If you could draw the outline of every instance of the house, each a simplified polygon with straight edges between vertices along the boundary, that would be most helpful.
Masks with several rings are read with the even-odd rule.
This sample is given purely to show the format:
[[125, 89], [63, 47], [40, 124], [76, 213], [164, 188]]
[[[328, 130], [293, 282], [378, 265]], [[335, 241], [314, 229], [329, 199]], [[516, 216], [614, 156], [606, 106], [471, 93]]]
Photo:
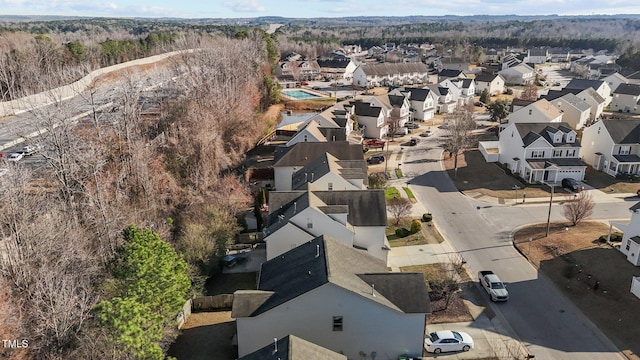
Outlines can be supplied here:
[[293, 335], [288, 335], [279, 339], [275, 338], [272, 342], [257, 350], [251, 353], [241, 357], [237, 360], [306, 360], [310, 359], [327, 360], [347, 360], [346, 356], [327, 349]]
[[568, 62], [570, 59], [570, 49], [566, 48], [561, 48], [558, 47], [554, 48], [549, 48], [548, 50], [548, 54], [551, 62], [555, 63], [562, 62]]
[[509, 68], [514, 67], [522, 63], [522, 61], [518, 56], [518, 55], [511, 53], [509, 53], [502, 57], [501, 61], [500, 70], [505, 70]]
[[563, 121], [563, 115], [561, 111], [545, 99], [541, 99], [517, 110], [510, 114], [508, 120], [509, 123], [558, 123]]
[[565, 89], [573, 89], [582, 91], [590, 87], [594, 89], [605, 101], [604, 106], [608, 106], [611, 102], [612, 98], [611, 94], [612, 94], [611, 90], [608, 84], [601, 80], [597, 80], [579, 79], [573, 78], [565, 87]]
[[349, 105], [345, 105], [346, 108], [353, 107], [353, 112], [355, 116], [364, 137], [371, 138], [382, 138], [389, 133], [389, 126], [388, 121], [390, 114], [390, 109], [385, 107], [381, 102], [374, 100], [374, 103], [366, 102], [361, 99], [359, 99], [349, 103]]
[[476, 85], [475, 92], [479, 96], [486, 88], [491, 96], [495, 96], [501, 94], [505, 92], [505, 79], [499, 74], [495, 74], [488, 72], [484, 71], [478, 74], [477, 74], [474, 80]]
[[440, 83], [445, 80], [449, 79], [466, 78], [466, 76], [461, 70], [445, 69], [441, 70], [438, 74], [438, 83]]
[[363, 190], [367, 188], [368, 181], [367, 172], [367, 163], [363, 160], [340, 160], [329, 153], [324, 153], [316, 159], [307, 164], [302, 168], [294, 173], [291, 180], [292, 190]]
[[234, 293], [232, 315], [236, 320], [238, 351], [240, 358], [273, 343], [273, 339], [293, 335], [353, 359], [359, 359], [363, 357], [397, 359], [402, 355], [412, 357], [422, 356], [425, 336], [426, 316], [430, 311], [430, 304], [424, 276], [420, 273], [389, 273], [384, 262], [358, 250], [344, 245], [328, 236], [320, 236], [262, 264], [257, 290], [239, 290]]
[[438, 98], [438, 103], [436, 107], [436, 113], [441, 114], [450, 113], [454, 112], [458, 105], [458, 101], [451, 89], [439, 86], [440, 85], [426, 85]]
[[533, 48], [528, 50], [527, 54], [527, 58], [525, 60], [526, 63], [535, 64], [542, 64], [546, 63], [549, 58], [549, 53], [547, 48]]
[[293, 79], [297, 81], [304, 80], [317, 80], [321, 78], [321, 69], [316, 60], [289, 60], [287, 61], [280, 61], [276, 67], [276, 75], [278, 78]]
[[536, 102], [538, 101], [536, 100], [531, 100], [518, 98], [514, 98], [511, 102], [509, 108], [509, 113], [513, 113], [527, 106]]
[[600, 69], [604, 67], [615, 66], [616, 57], [603, 54], [597, 55], [588, 55], [571, 62], [570, 71], [583, 78], [590, 79], [596, 79], [602, 76]]
[[561, 119], [573, 128], [579, 130], [586, 126], [588, 124], [590, 117], [590, 105], [583, 101], [577, 96], [571, 93], [567, 93], [562, 96], [555, 99], [550, 102], [563, 113]]
[[640, 114], [640, 85], [634, 84], [620, 84], [613, 93], [613, 96], [610, 109], [614, 111], [627, 113]]
[[473, 103], [473, 98], [475, 94], [475, 82], [473, 79], [459, 78], [454, 78], [452, 79], [446, 79], [439, 83], [440, 87], [449, 89], [453, 101], [457, 101], [458, 105], [462, 106]]
[[331, 59], [317, 60], [322, 76], [329, 79], [333, 79], [333, 81], [339, 80], [352, 81], [354, 72], [357, 67], [355, 62], [348, 58], [344, 58], [338, 59], [335, 58]]
[[499, 52], [495, 49], [491, 48], [492, 49], [488, 49], [485, 54], [485, 61], [488, 63], [495, 63], [499, 62], [500, 58], [500, 56]]
[[612, 176], [623, 174], [640, 174], [640, 119], [607, 119], [598, 121], [583, 130], [582, 139], [583, 147], [581, 150], [581, 156], [585, 162], [598, 171], [602, 171]]
[[297, 132], [286, 144], [286, 146], [292, 146], [299, 142], [316, 142], [339, 141], [346, 141], [347, 139], [344, 129], [341, 128], [337, 125], [329, 127], [324, 127], [320, 125], [320, 116], [314, 116], [301, 127]]
[[535, 72], [533, 68], [526, 64], [522, 63], [499, 71], [499, 73], [505, 80], [505, 84], [510, 85], [524, 85], [533, 82], [535, 79]]
[[463, 73], [469, 73], [473, 70], [471, 64], [463, 59], [450, 57], [440, 58], [440, 64], [442, 69], [453, 70], [457, 70]]
[[561, 90], [549, 90], [547, 95], [540, 97], [552, 101], [567, 94], [573, 94], [575, 95], [589, 106], [589, 119], [587, 124], [590, 124], [599, 119], [604, 109], [605, 99], [600, 96], [593, 88], [590, 87], [584, 90], [576, 89], [569, 89], [565, 88]]
[[631, 82], [628, 79], [618, 72], [614, 72], [614, 73], [607, 76], [601, 79], [603, 81], [607, 83], [608, 84], [611, 91], [611, 95], [613, 95], [613, 93], [617, 88], [620, 84], [627, 84]]
[[425, 63], [392, 63], [370, 64], [361, 64], [354, 70], [353, 81], [353, 85], [363, 88], [369, 88], [381, 86], [390, 86], [388, 85], [398, 86], [425, 83], [428, 77], [429, 71]]
[[390, 248], [385, 232], [387, 222], [385, 198], [383, 190], [344, 190], [337, 189], [333, 190], [274, 192], [269, 192], [269, 207], [268, 226], [263, 230], [268, 260], [278, 256], [293, 248], [324, 234], [328, 235], [347, 246], [359, 249], [387, 263]]
[[528, 183], [548, 182], [553, 183], [558, 183], [565, 178], [573, 178], [579, 181], [583, 180], [587, 165], [580, 158], [580, 143], [577, 139], [575, 130], [571, 129], [567, 123], [544, 123], [510, 123], [499, 135], [498, 145], [493, 142], [480, 142], [480, 150], [486, 160], [492, 151], [491, 147], [497, 146], [498, 155], [496, 161], [506, 165], [513, 173], [518, 175]]
[[352, 144], [346, 141], [343, 142], [299, 142], [290, 147], [277, 147], [274, 153], [274, 176], [275, 190], [279, 190], [288, 191], [292, 189], [292, 175], [298, 170], [327, 152], [339, 160], [364, 160], [361, 144]]
[[410, 111], [412, 111], [412, 119], [420, 121], [425, 121], [433, 118], [437, 107], [439, 95], [436, 95], [430, 88], [404, 88], [403, 90], [395, 89], [389, 94], [400, 93], [408, 94], [408, 99], [410, 103]]
[[[628, 209], [632, 212], [629, 225], [616, 222], [610, 222], [611, 226], [614, 226], [623, 232], [621, 243], [619, 250], [626, 256], [627, 260], [635, 266], [640, 266], [640, 203], [637, 203]], [[609, 240], [611, 233], [611, 229], [609, 232]]]

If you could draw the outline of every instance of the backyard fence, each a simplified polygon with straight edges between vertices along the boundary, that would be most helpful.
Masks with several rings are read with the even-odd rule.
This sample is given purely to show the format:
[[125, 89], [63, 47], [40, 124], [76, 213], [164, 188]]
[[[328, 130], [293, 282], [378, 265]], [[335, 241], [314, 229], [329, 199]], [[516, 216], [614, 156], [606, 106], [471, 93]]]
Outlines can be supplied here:
[[219, 294], [221, 295], [195, 297], [186, 301], [182, 309], [177, 316], [176, 319], [178, 329], [182, 328], [192, 312], [211, 312], [231, 309], [233, 302], [233, 294]]

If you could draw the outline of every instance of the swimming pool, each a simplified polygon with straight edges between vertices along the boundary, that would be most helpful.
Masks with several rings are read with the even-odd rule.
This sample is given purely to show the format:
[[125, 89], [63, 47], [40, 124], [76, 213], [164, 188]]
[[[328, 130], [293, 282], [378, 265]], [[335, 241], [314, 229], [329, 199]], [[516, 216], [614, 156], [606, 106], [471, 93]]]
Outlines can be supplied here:
[[283, 95], [290, 97], [297, 100], [308, 99], [313, 99], [322, 97], [322, 96], [309, 92], [302, 90], [284, 90], [282, 91]]

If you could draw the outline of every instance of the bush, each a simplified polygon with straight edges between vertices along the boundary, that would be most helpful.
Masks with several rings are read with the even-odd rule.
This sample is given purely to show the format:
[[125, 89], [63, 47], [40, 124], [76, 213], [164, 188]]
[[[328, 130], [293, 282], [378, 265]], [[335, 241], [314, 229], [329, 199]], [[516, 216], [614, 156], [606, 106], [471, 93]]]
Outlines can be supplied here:
[[432, 220], [432, 214], [428, 213], [426, 213], [422, 215], [422, 221], [425, 222], [431, 222]]
[[395, 230], [395, 235], [399, 238], [403, 238], [409, 236], [411, 233], [408, 229], [404, 228], [399, 228]]
[[418, 220], [414, 220], [411, 222], [410, 229], [411, 234], [414, 234], [418, 232], [422, 229], [422, 223]]
[[505, 92], [505, 94], [509, 95], [513, 95], [513, 90], [511, 88], [507, 88]]

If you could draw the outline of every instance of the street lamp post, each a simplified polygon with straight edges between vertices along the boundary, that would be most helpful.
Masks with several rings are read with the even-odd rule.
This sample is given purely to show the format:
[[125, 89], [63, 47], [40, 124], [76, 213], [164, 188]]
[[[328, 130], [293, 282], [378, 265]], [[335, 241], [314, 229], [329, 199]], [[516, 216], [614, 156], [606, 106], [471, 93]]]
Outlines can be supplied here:
[[554, 191], [555, 184], [544, 183], [547, 185], [551, 188], [551, 194], [549, 202], [548, 214], [547, 223], [546, 233], [545, 237], [548, 237], [550, 230], [550, 222], [551, 208]]
[[521, 188], [517, 185], [513, 185], [512, 189], [515, 190], [515, 202], [513, 203], [517, 204], [518, 202], [518, 197], [517, 193], [518, 189], [519, 189]]

